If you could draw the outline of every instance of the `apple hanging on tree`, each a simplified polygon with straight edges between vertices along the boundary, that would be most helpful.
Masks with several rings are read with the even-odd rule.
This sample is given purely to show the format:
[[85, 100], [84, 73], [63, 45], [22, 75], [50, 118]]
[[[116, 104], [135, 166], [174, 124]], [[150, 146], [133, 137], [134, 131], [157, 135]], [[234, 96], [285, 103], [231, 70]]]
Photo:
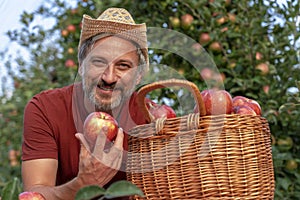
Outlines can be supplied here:
[[186, 30], [190, 28], [193, 22], [194, 18], [191, 14], [185, 13], [187, 14], [185, 14], [181, 16], [181, 27]]
[[94, 148], [95, 143], [98, 135], [103, 127], [107, 127], [107, 131], [106, 136], [108, 141], [112, 141], [116, 138], [118, 131], [118, 124], [116, 120], [110, 115], [108, 113], [102, 112], [93, 112], [89, 114], [85, 120], [83, 127], [83, 133], [90, 147], [91, 152]]
[[70, 32], [73, 33], [77, 30], [76, 29], [75, 25], [71, 24], [69, 25], [68, 25], [66, 29]]
[[208, 43], [209, 41], [210, 43], [211, 38], [209, 33], [205, 32], [203, 34], [202, 32], [199, 36], [199, 43], [202, 45], [204, 45]]

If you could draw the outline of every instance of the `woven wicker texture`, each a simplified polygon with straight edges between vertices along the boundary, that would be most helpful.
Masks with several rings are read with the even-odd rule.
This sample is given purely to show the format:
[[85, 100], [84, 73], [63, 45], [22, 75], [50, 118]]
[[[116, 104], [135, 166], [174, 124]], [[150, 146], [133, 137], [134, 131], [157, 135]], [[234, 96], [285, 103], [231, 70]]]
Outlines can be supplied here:
[[[137, 126], [130, 131], [127, 167], [127, 179], [135, 184], [142, 189], [148, 199], [261, 199], [273, 199], [274, 191], [274, 176], [270, 138], [270, 132], [268, 122], [260, 116], [240, 115], [233, 114], [229, 115], [199, 116], [199, 112], [180, 117], [167, 119], [160, 119], [151, 123]], [[191, 88], [195, 88], [192, 83], [185, 81], [170, 80], [148, 85], [145, 90], [160, 88], [163, 85], [168, 85], [171, 81], [175, 85], [187, 85]], [[140, 94], [146, 95], [142, 87]], [[203, 107], [203, 102], [201, 106], [201, 99], [198, 103], [200, 107]], [[132, 197], [132, 199], [143, 199], [138, 197]], [[144, 105], [144, 102], [140, 102], [140, 106]]]
[[83, 15], [81, 35], [80, 34], [79, 49], [84, 41], [101, 33], [105, 33], [118, 36], [132, 41], [139, 45], [147, 61], [148, 61], [147, 41], [146, 28], [145, 23], [140, 24], [136, 24], [128, 11], [122, 8], [110, 8], [106, 10], [96, 19], [93, 18], [88, 15]]

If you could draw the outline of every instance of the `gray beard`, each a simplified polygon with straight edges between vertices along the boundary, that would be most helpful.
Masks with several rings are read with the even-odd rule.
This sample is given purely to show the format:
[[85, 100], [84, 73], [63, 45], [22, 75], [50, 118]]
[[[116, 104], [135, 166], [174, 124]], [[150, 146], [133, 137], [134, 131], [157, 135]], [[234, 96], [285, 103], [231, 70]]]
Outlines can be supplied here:
[[130, 90], [124, 91], [124, 89], [121, 89], [121, 93], [118, 97], [118, 98], [114, 100], [111, 104], [102, 104], [101, 102], [97, 101], [95, 97], [96, 91], [95, 92], [97, 85], [92, 85], [91, 87], [87, 88], [84, 79], [83, 81], [83, 89], [85, 93], [85, 96], [88, 97], [89, 101], [95, 106], [95, 110], [106, 112], [109, 112], [116, 108], [125, 102], [132, 94], [135, 90], [135, 87], [132, 87]]

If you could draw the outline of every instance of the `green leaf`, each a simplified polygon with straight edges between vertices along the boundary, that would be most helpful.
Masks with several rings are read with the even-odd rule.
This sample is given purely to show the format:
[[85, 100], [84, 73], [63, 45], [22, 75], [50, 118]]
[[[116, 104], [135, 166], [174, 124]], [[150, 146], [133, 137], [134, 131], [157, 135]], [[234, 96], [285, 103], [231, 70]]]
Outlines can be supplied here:
[[296, 81], [296, 85], [299, 90], [300, 90], [300, 81]]
[[144, 197], [142, 190], [132, 183], [124, 180], [125, 181], [120, 181], [116, 182], [109, 186], [105, 193], [105, 198], [110, 199], [118, 197], [129, 196], [134, 195], [138, 195], [142, 197]]
[[291, 184], [291, 180], [287, 178], [278, 178], [278, 183], [284, 190], [288, 191], [288, 189]]
[[16, 176], [15, 178], [7, 183], [3, 189], [2, 192], [1, 196], [3, 200], [14, 200], [18, 199], [19, 192], [20, 194], [21, 192], [21, 188], [19, 179]]
[[105, 194], [105, 189], [102, 188], [96, 185], [92, 185], [90, 186], [89, 186], [82, 188], [76, 193], [75, 200], [87, 200], [92, 199], [96, 197], [98, 197]]

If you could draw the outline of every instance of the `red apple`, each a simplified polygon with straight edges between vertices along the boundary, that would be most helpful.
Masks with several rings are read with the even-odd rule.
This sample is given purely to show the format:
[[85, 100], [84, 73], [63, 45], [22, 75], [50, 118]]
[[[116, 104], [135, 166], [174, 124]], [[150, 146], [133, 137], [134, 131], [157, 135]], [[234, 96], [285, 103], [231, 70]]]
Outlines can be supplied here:
[[256, 52], [255, 56], [256, 60], [262, 60], [263, 58], [263, 57], [262, 53], [258, 52]]
[[263, 90], [267, 95], [269, 92], [270, 86], [269, 85], [265, 85], [264, 87], [263, 85]]
[[198, 43], [194, 43], [192, 46], [192, 47], [196, 52], [200, 52], [198, 51], [202, 50], [202, 46]]
[[244, 105], [248, 100], [248, 98], [243, 96], [235, 96], [235, 98], [234, 96], [232, 100], [233, 102], [233, 107]]
[[19, 194], [19, 200], [45, 200], [45, 199], [40, 193], [36, 192], [30, 192], [26, 191], [24, 192], [23, 192]]
[[116, 138], [118, 130], [118, 124], [116, 120], [110, 115], [104, 112], [91, 112], [87, 117], [84, 122], [83, 129], [83, 133], [90, 147], [90, 150], [93, 150], [98, 135], [103, 127], [107, 127], [107, 132], [106, 134], [107, 140], [112, 141]]
[[67, 37], [69, 33], [69, 31], [64, 29], [61, 31], [61, 35], [64, 37]]
[[211, 80], [213, 78], [214, 74], [213, 70], [209, 69], [211, 68], [205, 67], [200, 71], [201, 76], [203, 80]]
[[68, 48], [67, 52], [70, 54], [73, 54], [75, 52], [73, 48], [69, 47], [71, 48]]
[[9, 160], [13, 160], [17, 159], [17, 151], [13, 149], [9, 150], [8, 156]]
[[15, 80], [14, 83], [14, 88], [19, 88], [21, 84], [20, 83], [20, 82]]
[[71, 24], [69, 25], [68, 25], [66, 29], [70, 32], [72, 32], [72, 33], [76, 31], [76, 29], [75, 25]]
[[221, 32], [225, 32], [229, 30], [230, 29], [226, 26], [227, 27], [223, 27], [221, 30]]
[[231, 0], [225, 0], [225, 5], [226, 7], [230, 6], [231, 2]]
[[76, 8], [72, 9], [71, 10], [71, 14], [75, 15], [76, 14], [78, 13], [78, 9]]
[[228, 18], [230, 22], [235, 23], [236, 22], [236, 18], [235, 14], [231, 13], [226, 14], [228, 15]]
[[189, 29], [191, 26], [194, 19], [192, 15], [187, 13], [187, 14], [182, 15], [181, 18], [181, 27], [184, 29]]
[[255, 66], [255, 67], [258, 71], [259, 69], [262, 75], [267, 75], [269, 72], [269, 65], [266, 63], [261, 63]]
[[149, 101], [146, 103], [150, 113], [154, 118], [155, 119], [166, 117], [167, 118], [172, 118], [176, 117], [176, 114], [174, 110], [170, 107], [166, 105], [160, 105]]
[[223, 23], [227, 22], [227, 18], [223, 16], [221, 18], [220, 16], [217, 20], [217, 24], [220, 25], [225, 24]]
[[216, 42], [212, 42], [209, 46], [208, 48], [213, 51], [216, 52], [221, 52], [222, 50], [222, 45], [218, 42], [214, 41]]
[[14, 167], [19, 165], [19, 164], [18, 160], [11, 160], [10, 162], [10, 166]]
[[235, 109], [235, 107], [244, 106], [244, 105], [250, 107], [256, 114], [257, 115], [261, 115], [261, 108], [258, 102], [252, 99], [246, 98], [248, 97], [241, 96], [237, 96], [233, 98], [233, 109]]
[[210, 35], [208, 34], [210, 33], [203, 32], [205, 33], [201, 33], [199, 37], [199, 43], [202, 45], [207, 44], [211, 39]]
[[209, 90], [203, 90], [201, 93], [202, 98], [204, 102], [206, 110], [206, 114], [209, 115], [229, 114], [231, 114], [232, 110], [232, 98], [230, 94], [230, 93], [225, 90], [211, 89], [207, 89]]
[[75, 63], [72, 59], [67, 59], [65, 62], [65, 66], [69, 68], [71, 68], [77, 65]]
[[220, 83], [223, 83], [225, 80], [226, 79], [226, 75], [223, 73], [215, 73], [213, 77], [214, 80]]
[[253, 109], [257, 115], [261, 115], [261, 108], [258, 102], [252, 99], [248, 99], [248, 101], [246, 105]]
[[241, 106], [237, 106], [233, 108], [233, 112], [236, 114], [247, 115], [257, 115], [255, 111], [250, 107], [246, 105], [239, 105]]

